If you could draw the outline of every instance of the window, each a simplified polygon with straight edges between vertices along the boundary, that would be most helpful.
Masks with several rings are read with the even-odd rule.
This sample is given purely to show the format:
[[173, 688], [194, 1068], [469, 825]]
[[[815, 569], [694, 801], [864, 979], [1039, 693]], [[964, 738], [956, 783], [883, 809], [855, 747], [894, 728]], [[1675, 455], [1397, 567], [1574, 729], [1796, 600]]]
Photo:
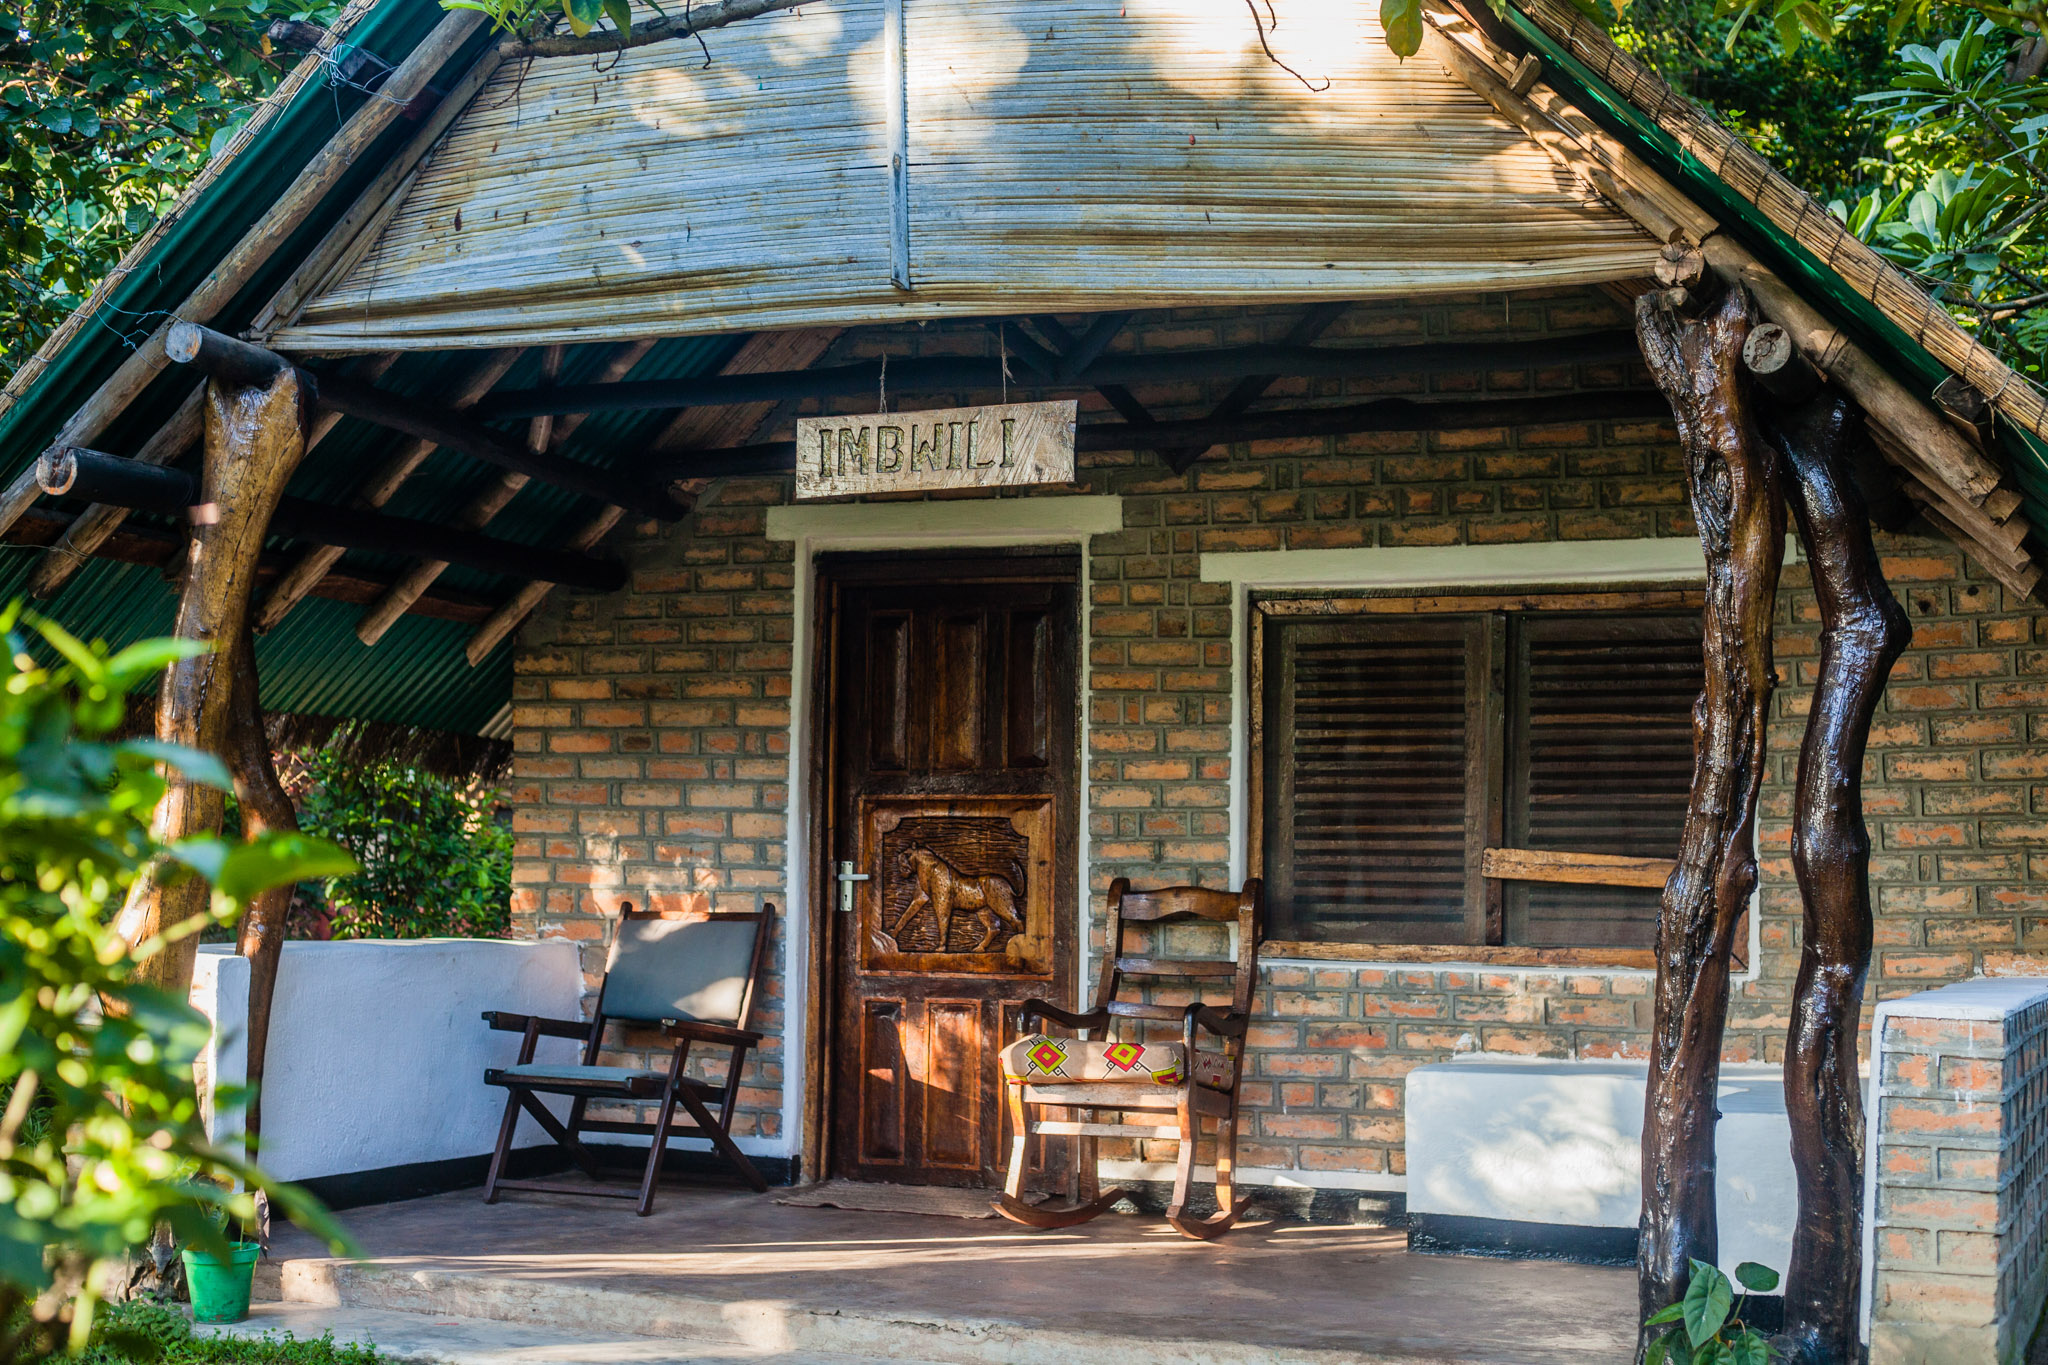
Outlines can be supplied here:
[[1342, 945], [1410, 949], [1406, 956], [1642, 963], [1653, 944], [1661, 884], [1679, 845], [1692, 772], [1691, 708], [1701, 686], [1701, 629], [1697, 593], [1666, 591], [1501, 597], [1278, 599], [1255, 604], [1259, 835], [1256, 860], [1268, 887], [1268, 938], [1312, 955], [1359, 956]]

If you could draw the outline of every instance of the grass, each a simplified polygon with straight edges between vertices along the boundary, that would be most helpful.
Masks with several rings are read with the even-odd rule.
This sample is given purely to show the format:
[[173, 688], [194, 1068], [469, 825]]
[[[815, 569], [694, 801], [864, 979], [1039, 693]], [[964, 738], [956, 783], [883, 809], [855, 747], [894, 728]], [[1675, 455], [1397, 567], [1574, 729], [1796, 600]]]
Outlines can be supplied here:
[[105, 1307], [95, 1328], [93, 1347], [75, 1361], [80, 1365], [389, 1365], [389, 1359], [368, 1347], [337, 1344], [329, 1337], [304, 1342], [285, 1334], [271, 1340], [195, 1336], [185, 1315], [177, 1309], [141, 1301]]

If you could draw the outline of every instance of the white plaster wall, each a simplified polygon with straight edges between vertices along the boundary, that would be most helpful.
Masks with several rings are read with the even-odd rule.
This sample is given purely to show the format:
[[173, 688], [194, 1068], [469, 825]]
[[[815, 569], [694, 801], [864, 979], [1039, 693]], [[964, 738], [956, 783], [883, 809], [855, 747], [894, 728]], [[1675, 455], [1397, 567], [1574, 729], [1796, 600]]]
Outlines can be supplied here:
[[[233, 1094], [247, 1084], [246, 1024], [248, 1007], [249, 961], [227, 950], [202, 947], [195, 964], [189, 1002], [215, 1024], [213, 1034], [195, 1067], [208, 1139], [219, 1145], [243, 1132], [241, 1100]], [[221, 1020], [233, 1021], [231, 1027], [221, 1028]]]
[[[515, 1061], [520, 1035], [488, 1030], [480, 1016], [488, 1009], [579, 1019], [582, 979], [576, 946], [566, 941], [433, 940], [293, 942], [285, 946], [274, 999], [263, 1092], [262, 1166], [276, 1178], [300, 1180], [487, 1154], [495, 1143], [505, 1092], [483, 1084], [483, 1070]], [[247, 1018], [247, 968], [225, 946], [202, 948], [192, 1001], [214, 1020], [219, 1065], [211, 1070], [226, 1083], [238, 1078]], [[574, 1061], [575, 1042], [543, 1039], [537, 1061]], [[519, 1146], [543, 1143], [537, 1124], [521, 1124]]]
[[[1478, 1055], [1409, 1072], [1406, 1085], [1407, 1200], [1410, 1212], [1572, 1226], [1633, 1227], [1640, 1216], [1640, 1150], [1647, 1068], [1626, 1062], [1534, 1062]], [[1797, 1198], [1780, 1069], [1764, 1066], [1723, 1066], [1721, 1074], [1717, 1196], [1721, 1265], [1730, 1272], [1743, 1260], [1757, 1261], [1782, 1272], [1788, 1263]]]

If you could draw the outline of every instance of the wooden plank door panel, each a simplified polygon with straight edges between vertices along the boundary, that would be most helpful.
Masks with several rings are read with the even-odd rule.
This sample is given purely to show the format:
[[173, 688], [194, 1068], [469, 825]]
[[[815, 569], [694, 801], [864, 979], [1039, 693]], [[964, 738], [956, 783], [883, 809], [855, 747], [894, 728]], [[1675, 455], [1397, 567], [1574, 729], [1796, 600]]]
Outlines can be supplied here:
[[1063, 556], [981, 561], [827, 564], [837, 707], [829, 749], [832, 778], [831, 854], [865, 874], [850, 914], [833, 913], [832, 1104], [829, 1165], [835, 1175], [909, 1183], [994, 1186], [1006, 1149], [994, 1054], [1015, 1028], [1023, 999], [1067, 996], [1076, 919], [1078, 563]]

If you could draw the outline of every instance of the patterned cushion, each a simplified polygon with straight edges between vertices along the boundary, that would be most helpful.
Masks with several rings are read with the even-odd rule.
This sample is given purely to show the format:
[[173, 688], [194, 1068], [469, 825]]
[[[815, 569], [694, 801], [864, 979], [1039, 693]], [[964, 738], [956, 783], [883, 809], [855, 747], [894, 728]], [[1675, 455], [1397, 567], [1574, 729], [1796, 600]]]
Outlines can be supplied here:
[[[1002, 1072], [1007, 1081], [1035, 1084], [1123, 1082], [1178, 1086], [1188, 1077], [1186, 1051], [1181, 1043], [1113, 1041], [1088, 1041], [1037, 1034], [1025, 1036], [1005, 1048], [1001, 1055]], [[1209, 1088], [1229, 1089], [1232, 1075], [1231, 1059], [1221, 1053], [1196, 1051], [1193, 1068], [1196, 1082]]]

